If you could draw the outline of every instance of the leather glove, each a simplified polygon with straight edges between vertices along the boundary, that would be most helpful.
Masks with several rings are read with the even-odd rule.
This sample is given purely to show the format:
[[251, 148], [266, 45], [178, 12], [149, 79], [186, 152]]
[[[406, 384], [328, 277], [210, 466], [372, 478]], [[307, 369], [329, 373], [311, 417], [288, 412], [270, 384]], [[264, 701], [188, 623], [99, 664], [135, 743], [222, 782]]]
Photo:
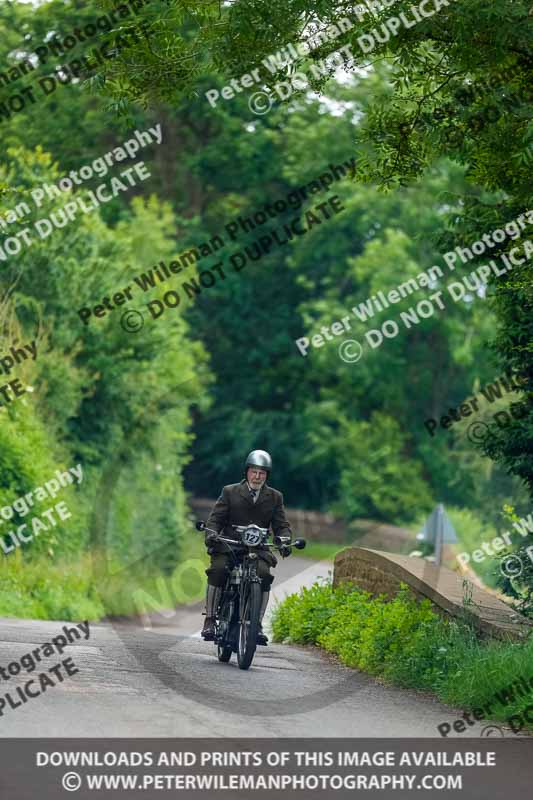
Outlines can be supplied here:
[[282, 546], [279, 551], [281, 556], [284, 558], [290, 555], [291, 553], [291, 548], [287, 546]]

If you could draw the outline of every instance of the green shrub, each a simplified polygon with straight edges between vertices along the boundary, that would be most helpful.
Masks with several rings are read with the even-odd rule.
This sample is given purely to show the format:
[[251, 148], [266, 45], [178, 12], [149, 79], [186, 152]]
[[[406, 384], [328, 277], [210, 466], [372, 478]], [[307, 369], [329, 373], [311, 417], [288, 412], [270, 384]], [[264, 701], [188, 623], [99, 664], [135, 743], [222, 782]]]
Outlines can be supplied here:
[[189, 536], [184, 540], [179, 563], [170, 575], [165, 573], [146, 560], [129, 565], [116, 559], [109, 561], [109, 551], [81, 554], [74, 557], [57, 559], [42, 555], [30, 559], [19, 550], [0, 560], [0, 617], [10, 617], [72, 621], [88, 620], [96, 621], [106, 616], [138, 616], [140, 609], [139, 595], [152, 597], [156, 607], [159, 599], [168, 600], [167, 607], [194, 602], [205, 595], [205, 575], [203, 571], [208, 564], [202, 537]]
[[375, 597], [348, 584], [343, 584], [334, 590], [330, 584], [318, 583], [291, 595], [275, 608], [272, 623], [274, 640], [316, 644], [337, 655], [343, 663], [404, 686], [433, 691], [443, 702], [469, 709], [493, 706], [492, 718], [503, 719], [521, 712], [533, 701], [533, 691], [522, 697], [509, 697], [506, 702], [498, 703], [496, 693], [509, 688], [519, 677], [533, 679], [533, 637], [523, 643], [505, 643], [479, 640], [470, 626], [462, 622], [445, 619], [433, 610], [428, 600], [417, 601], [404, 584], [392, 601], [383, 596]]
[[305, 643], [316, 643], [319, 634], [327, 624], [329, 617], [333, 614], [338, 603], [338, 599], [331, 590], [331, 586], [326, 583], [316, 583], [310, 588], [303, 588], [299, 594], [292, 594], [275, 607], [272, 625], [274, 637], [277, 641], [284, 640]]
[[44, 556], [31, 560], [25, 559], [19, 551], [3, 560], [0, 569], [0, 616], [11, 617], [71, 621], [96, 620], [104, 616], [105, 612], [93, 582], [92, 563], [90, 556], [79, 557], [74, 561], [63, 559], [56, 562]]
[[[23, 398], [16, 406], [0, 408], [0, 507], [9, 506], [20, 497], [42, 486], [49, 480], [55, 477], [55, 470], [66, 471], [77, 463], [73, 460], [69, 462], [64, 452], [59, 452], [44, 424], [38, 418], [29, 402]], [[77, 552], [87, 543], [86, 531], [87, 503], [81, 492], [77, 490], [77, 483], [62, 488], [56, 499], [50, 496], [38, 501], [34, 495], [24, 515], [15, 512], [11, 520], [0, 518], [0, 534], [4, 539], [7, 549], [13, 544], [8, 532], [25, 523], [28, 527], [26, 533], [31, 533], [31, 519], [39, 517], [46, 526], [45, 531], [33, 536], [27, 544], [23, 543], [21, 547], [27, 559], [38, 558], [44, 554], [55, 556], [60, 553], [65, 556]], [[42, 518], [43, 512], [53, 508], [60, 501], [65, 502], [70, 516], [66, 521], [61, 520], [56, 510], [52, 525]], [[84, 473], [82, 488], [86, 488], [87, 481]]]

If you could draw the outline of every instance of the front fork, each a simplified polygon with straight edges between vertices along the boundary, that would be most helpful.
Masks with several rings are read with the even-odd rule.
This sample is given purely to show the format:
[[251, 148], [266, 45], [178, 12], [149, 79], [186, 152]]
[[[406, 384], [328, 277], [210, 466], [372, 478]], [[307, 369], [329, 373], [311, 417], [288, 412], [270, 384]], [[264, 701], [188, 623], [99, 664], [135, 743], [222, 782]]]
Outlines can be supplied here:
[[[240, 626], [243, 617], [248, 585], [253, 582], [262, 583], [257, 573], [257, 556], [251, 554], [245, 564], [241, 567], [235, 567], [231, 572], [231, 576], [223, 591], [220, 608], [224, 613], [224, 620], [218, 615], [217, 635], [215, 637], [215, 643], [223, 645], [235, 644], [231, 641], [233, 632], [232, 627], [236, 623]], [[237, 606], [238, 614], [234, 614]]]
[[248, 587], [251, 583], [261, 583], [261, 580], [257, 574], [257, 555], [253, 554], [249, 554], [248, 561], [243, 572], [243, 577], [239, 594], [239, 625], [242, 624], [245, 606], [249, 592], [247, 591]]
[[242, 573], [241, 568], [237, 567], [232, 570], [231, 575], [228, 579], [222, 593], [221, 600], [217, 616], [217, 623], [215, 639], [215, 643], [222, 645], [232, 644], [232, 629], [236, 621], [236, 615], [235, 611], [239, 604], [239, 589], [242, 579]]

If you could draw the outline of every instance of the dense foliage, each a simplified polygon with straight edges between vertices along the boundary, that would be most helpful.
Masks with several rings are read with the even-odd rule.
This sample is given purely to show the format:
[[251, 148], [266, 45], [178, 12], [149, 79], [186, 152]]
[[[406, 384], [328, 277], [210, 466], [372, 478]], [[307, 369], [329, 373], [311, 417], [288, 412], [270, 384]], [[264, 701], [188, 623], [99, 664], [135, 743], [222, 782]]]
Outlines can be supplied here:
[[[39, 339], [39, 356], [20, 371], [34, 392], [1, 410], [0, 498], [4, 504], [47, 479], [57, 466], [83, 462], [87, 479], [72, 501], [73, 520], [22, 551], [25, 558], [53, 558], [104, 548], [109, 563], [142, 564], [148, 574], [171, 572], [188, 551], [185, 491], [215, 497], [221, 484], [239, 479], [244, 454], [256, 445], [273, 451], [275, 462], [274, 484], [283, 489], [288, 505], [335, 511], [346, 519], [372, 517], [396, 523], [417, 521], [439, 501], [467, 510], [481, 534], [488, 522], [500, 529], [502, 504], [529, 512], [533, 442], [531, 405], [504, 430], [491, 423], [493, 409], [481, 406], [490, 427], [486, 457], [465, 435], [466, 423], [430, 436], [423, 421], [446, 414], [510, 367], [525, 375], [522, 393], [501, 399], [501, 408], [532, 395], [531, 266], [523, 265], [493, 284], [487, 300], [478, 295], [452, 304], [349, 365], [338, 356], [340, 338], [302, 357], [294, 342], [350, 314], [354, 340], [389, 318], [390, 311], [377, 312], [369, 324], [358, 322], [349, 310], [438, 264], [447, 273], [441, 254], [523, 214], [529, 203], [531, 16], [525, 2], [465, 0], [398, 34], [365, 57], [356, 41], [393, 13], [353, 16], [352, 4], [322, 0], [216, 3], [153, 0], [120, 24], [120, 31], [105, 31], [0, 88], [0, 102], [105, 42], [117, 55], [98, 69], [58, 84], [54, 92], [1, 119], [0, 211], [4, 214], [35, 188], [103, 155], [139, 130], [161, 123], [163, 142], [141, 153], [153, 177], [0, 265], [0, 319], [4, 341]], [[134, 276], [220, 234], [225, 246], [187, 272], [190, 277], [222, 261], [227, 277], [132, 335], [121, 330], [117, 311], [84, 327], [76, 311], [132, 282]], [[37, 7], [12, 2], [0, 5], [1, 59], [5, 71], [42, 44], [52, 30], [62, 41], [75, 28], [108, 13], [117, 4], [50, 1]], [[263, 117], [251, 114], [246, 92], [211, 109], [204, 92], [258, 67], [266, 86], [327, 57], [331, 49], [350, 43], [356, 57], [330, 78], [312, 79], [313, 92], [298, 91]], [[332, 195], [338, 195], [345, 210], [235, 272], [229, 257]], [[358, 170], [257, 230], [230, 238], [225, 225], [259, 210], [355, 157]], [[314, 28], [347, 15], [354, 28], [273, 77], [261, 60]], [[125, 42], [124, 33], [143, 20], [150, 36]], [[150, 292], [150, 301], [181, 285], [178, 277]], [[38, 216], [47, 216], [63, 203], [46, 200]], [[403, 312], [428, 292], [423, 290], [396, 307]], [[461, 278], [482, 262], [475, 259], [461, 270]], [[34, 220], [9, 225], [10, 236]], [[487, 109], [506, 109], [495, 121]], [[398, 0], [394, 14], [411, 4]]]

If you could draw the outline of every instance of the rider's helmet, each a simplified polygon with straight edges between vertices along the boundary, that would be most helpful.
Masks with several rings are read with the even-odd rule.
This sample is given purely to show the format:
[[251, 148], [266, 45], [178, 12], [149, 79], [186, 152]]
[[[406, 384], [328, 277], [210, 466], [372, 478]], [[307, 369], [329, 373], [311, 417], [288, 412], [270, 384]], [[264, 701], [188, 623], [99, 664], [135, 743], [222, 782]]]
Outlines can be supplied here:
[[247, 473], [248, 468], [253, 466], [264, 469], [269, 477], [272, 468], [272, 459], [269, 453], [263, 450], [254, 450], [249, 453], [245, 463], [245, 476]]

